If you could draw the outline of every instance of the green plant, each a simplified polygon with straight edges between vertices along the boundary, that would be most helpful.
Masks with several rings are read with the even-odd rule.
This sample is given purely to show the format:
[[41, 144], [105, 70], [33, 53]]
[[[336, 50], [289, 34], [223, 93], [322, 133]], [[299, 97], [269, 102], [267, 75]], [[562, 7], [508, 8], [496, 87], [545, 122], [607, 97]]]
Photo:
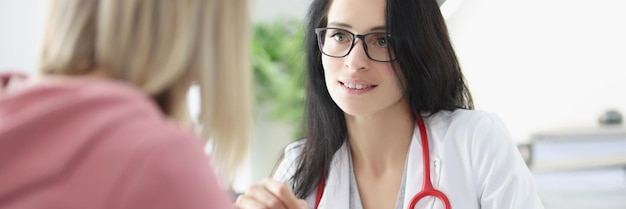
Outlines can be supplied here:
[[270, 119], [289, 123], [295, 125], [294, 138], [302, 136], [302, 129], [301, 125], [303, 110], [303, 103], [305, 94], [304, 85], [304, 35], [301, 22], [293, 19], [283, 19], [272, 23], [260, 23], [254, 25], [254, 35], [252, 41], [252, 64], [254, 72], [255, 82], [255, 91], [257, 104], [269, 104], [270, 110]]

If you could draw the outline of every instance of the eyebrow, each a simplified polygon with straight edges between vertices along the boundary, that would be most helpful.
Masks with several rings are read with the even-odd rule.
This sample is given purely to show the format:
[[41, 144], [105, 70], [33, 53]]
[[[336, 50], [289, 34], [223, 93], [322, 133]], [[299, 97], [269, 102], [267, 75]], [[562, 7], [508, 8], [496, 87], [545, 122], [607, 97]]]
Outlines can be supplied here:
[[[327, 25], [330, 26], [343, 27], [352, 29], [352, 26], [348, 24], [339, 22], [331, 22]], [[375, 26], [370, 29], [370, 31], [386, 31], [386, 27], [384, 26]]]

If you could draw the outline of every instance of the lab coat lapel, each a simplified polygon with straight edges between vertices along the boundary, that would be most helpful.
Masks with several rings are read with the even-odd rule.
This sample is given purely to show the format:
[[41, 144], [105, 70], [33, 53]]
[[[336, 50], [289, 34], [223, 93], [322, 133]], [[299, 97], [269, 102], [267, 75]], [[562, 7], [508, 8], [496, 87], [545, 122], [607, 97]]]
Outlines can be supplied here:
[[[414, 129], [409, 151], [408, 156], [408, 161], [406, 177], [406, 184], [404, 190], [404, 201], [403, 208], [408, 208], [409, 205], [412, 199], [416, 194], [422, 190], [423, 186], [423, 181], [424, 177], [423, 172], [423, 158], [421, 138], [419, 128], [416, 122]], [[434, 198], [430, 197], [426, 197], [419, 201], [415, 208], [427, 208], [427, 205], [430, 205]], [[432, 140], [428, 142], [432, 145]], [[431, 165], [432, 168], [432, 162]]]
[[326, 180], [326, 184], [318, 209], [344, 209], [349, 208], [349, 187], [350, 189], [349, 180], [350, 175], [349, 170], [349, 160], [347, 143], [344, 143], [340, 149], [335, 153], [331, 162], [330, 171]]

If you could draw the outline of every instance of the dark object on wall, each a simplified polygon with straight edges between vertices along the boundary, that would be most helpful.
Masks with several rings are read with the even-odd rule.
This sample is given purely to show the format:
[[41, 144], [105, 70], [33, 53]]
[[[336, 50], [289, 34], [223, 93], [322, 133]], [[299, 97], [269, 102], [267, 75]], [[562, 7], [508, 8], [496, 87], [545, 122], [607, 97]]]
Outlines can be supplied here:
[[622, 118], [623, 118], [621, 113], [615, 110], [609, 110], [607, 111], [599, 117], [599, 123], [603, 125], [616, 125], [622, 124]]

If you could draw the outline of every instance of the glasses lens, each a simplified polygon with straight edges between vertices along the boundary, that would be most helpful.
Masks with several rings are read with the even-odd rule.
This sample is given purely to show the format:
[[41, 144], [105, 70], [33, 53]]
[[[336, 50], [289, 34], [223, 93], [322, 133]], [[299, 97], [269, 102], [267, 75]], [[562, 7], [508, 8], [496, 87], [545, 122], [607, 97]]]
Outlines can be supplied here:
[[339, 29], [324, 29], [319, 32], [318, 35], [319, 40], [321, 40], [321, 51], [325, 54], [329, 56], [338, 57], [346, 56], [352, 44], [353, 35], [349, 32], [345, 30]]
[[387, 33], [372, 33], [365, 35], [364, 40], [367, 45], [367, 53], [371, 59], [378, 61], [390, 61], [395, 59], [394, 55], [390, 49], [389, 37]]

